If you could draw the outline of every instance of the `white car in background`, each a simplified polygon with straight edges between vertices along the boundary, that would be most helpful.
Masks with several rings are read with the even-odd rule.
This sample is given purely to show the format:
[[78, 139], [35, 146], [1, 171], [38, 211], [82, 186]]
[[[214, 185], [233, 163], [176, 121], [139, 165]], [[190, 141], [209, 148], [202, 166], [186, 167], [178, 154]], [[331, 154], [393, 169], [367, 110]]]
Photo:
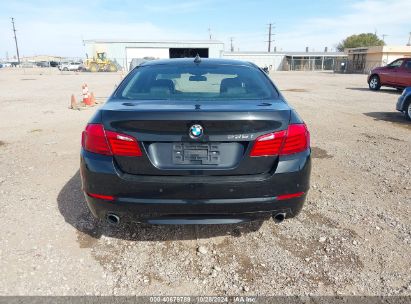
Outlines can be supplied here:
[[58, 67], [60, 71], [78, 71], [82, 69], [83, 68], [83, 64], [80, 62], [67, 62], [65, 63], [61, 63]]

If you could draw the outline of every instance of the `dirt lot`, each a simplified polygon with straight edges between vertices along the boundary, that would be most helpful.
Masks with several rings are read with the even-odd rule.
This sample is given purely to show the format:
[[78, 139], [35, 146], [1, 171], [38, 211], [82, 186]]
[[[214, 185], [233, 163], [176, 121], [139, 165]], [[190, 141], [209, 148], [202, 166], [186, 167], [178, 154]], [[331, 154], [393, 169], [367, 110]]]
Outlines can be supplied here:
[[126, 225], [117, 229], [101, 226], [93, 220], [87, 209], [80, 189], [79, 168], [80, 133], [94, 110], [75, 111], [67, 109], [72, 92], [79, 98], [81, 84], [86, 81], [99, 100], [104, 100], [120, 80], [120, 74], [61, 73], [44, 70], [2, 70], [0, 74], [0, 295], [76, 295], [81, 294], [114, 295], [191, 295], [195, 294], [222, 295], [250, 294], [255, 295], [330, 295], [341, 294], [372, 295], [411, 294], [411, 126], [394, 110], [398, 93], [390, 88], [373, 93], [366, 88], [366, 75], [347, 75], [301, 72], [279, 72], [272, 75], [286, 97], [306, 121], [311, 131], [313, 158], [311, 187], [305, 207], [300, 217], [278, 224], [268, 221], [260, 225], [255, 223], [238, 226], [177, 226], [154, 227]]

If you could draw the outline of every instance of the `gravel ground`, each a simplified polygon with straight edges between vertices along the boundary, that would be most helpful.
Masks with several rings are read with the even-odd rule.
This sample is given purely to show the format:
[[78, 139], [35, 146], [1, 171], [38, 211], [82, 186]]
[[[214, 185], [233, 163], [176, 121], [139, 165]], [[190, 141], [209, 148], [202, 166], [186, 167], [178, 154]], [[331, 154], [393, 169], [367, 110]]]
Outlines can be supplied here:
[[88, 212], [80, 189], [79, 168], [80, 133], [95, 109], [77, 111], [68, 109], [71, 93], [80, 97], [82, 83], [86, 81], [98, 100], [104, 101], [121, 78], [120, 74], [63, 73], [44, 69], [11, 70], [0, 69], [0, 216], [0, 295], [9, 295], [302, 295], [411, 295], [411, 172], [411, 127], [394, 108], [398, 93], [390, 88], [371, 93], [367, 88], [365, 75], [345, 75], [315, 72], [279, 72], [271, 75], [288, 100], [299, 112], [310, 127], [313, 151], [313, 165], [311, 187], [305, 207], [299, 217], [277, 224], [272, 221], [235, 226], [136, 226], [128, 224], [113, 229], [97, 223]]

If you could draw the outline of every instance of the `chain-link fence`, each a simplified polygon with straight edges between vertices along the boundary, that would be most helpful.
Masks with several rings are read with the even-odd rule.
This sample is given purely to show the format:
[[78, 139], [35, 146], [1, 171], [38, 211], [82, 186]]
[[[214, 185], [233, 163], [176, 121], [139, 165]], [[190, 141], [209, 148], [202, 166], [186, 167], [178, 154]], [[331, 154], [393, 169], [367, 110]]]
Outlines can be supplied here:
[[311, 57], [295, 58], [287, 56], [283, 62], [283, 70], [287, 71], [309, 71], [328, 70], [332, 71], [335, 70], [336, 61], [338, 60], [338, 57], [324, 57], [320, 56], [316, 57]]
[[362, 73], [366, 74], [371, 70], [376, 67], [382, 66], [384, 64], [380, 61], [368, 61], [364, 59], [362, 60], [350, 60], [345, 57], [328, 57], [314, 57], [298, 58], [286, 57], [283, 63], [282, 69], [286, 71], [332, 71], [342, 73]]
[[373, 69], [380, 66], [384, 65], [384, 63], [380, 61], [366, 61], [350, 60], [347, 59], [336, 62], [335, 71], [334, 69], [335, 72], [352, 73], [366, 74]]

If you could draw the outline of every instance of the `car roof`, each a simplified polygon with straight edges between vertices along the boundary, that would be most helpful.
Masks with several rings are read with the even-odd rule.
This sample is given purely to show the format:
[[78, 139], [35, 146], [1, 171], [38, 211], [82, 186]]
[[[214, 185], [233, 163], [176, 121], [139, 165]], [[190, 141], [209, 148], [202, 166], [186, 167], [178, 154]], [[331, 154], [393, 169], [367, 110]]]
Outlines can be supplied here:
[[250, 62], [243, 61], [230, 59], [226, 59], [204, 58], [199, 58], [202, 60], [198, 63], [194, 63], [194, 58], [174, 58], [172, 59], [164, 59], [150, 60], [143, 63], [139, 66], [165, 65], [188, 65], [197, 64], [202, 65], [200, 64], [211, 65], [224, 65], [241, 66], [256, 67], [256, 65]]

